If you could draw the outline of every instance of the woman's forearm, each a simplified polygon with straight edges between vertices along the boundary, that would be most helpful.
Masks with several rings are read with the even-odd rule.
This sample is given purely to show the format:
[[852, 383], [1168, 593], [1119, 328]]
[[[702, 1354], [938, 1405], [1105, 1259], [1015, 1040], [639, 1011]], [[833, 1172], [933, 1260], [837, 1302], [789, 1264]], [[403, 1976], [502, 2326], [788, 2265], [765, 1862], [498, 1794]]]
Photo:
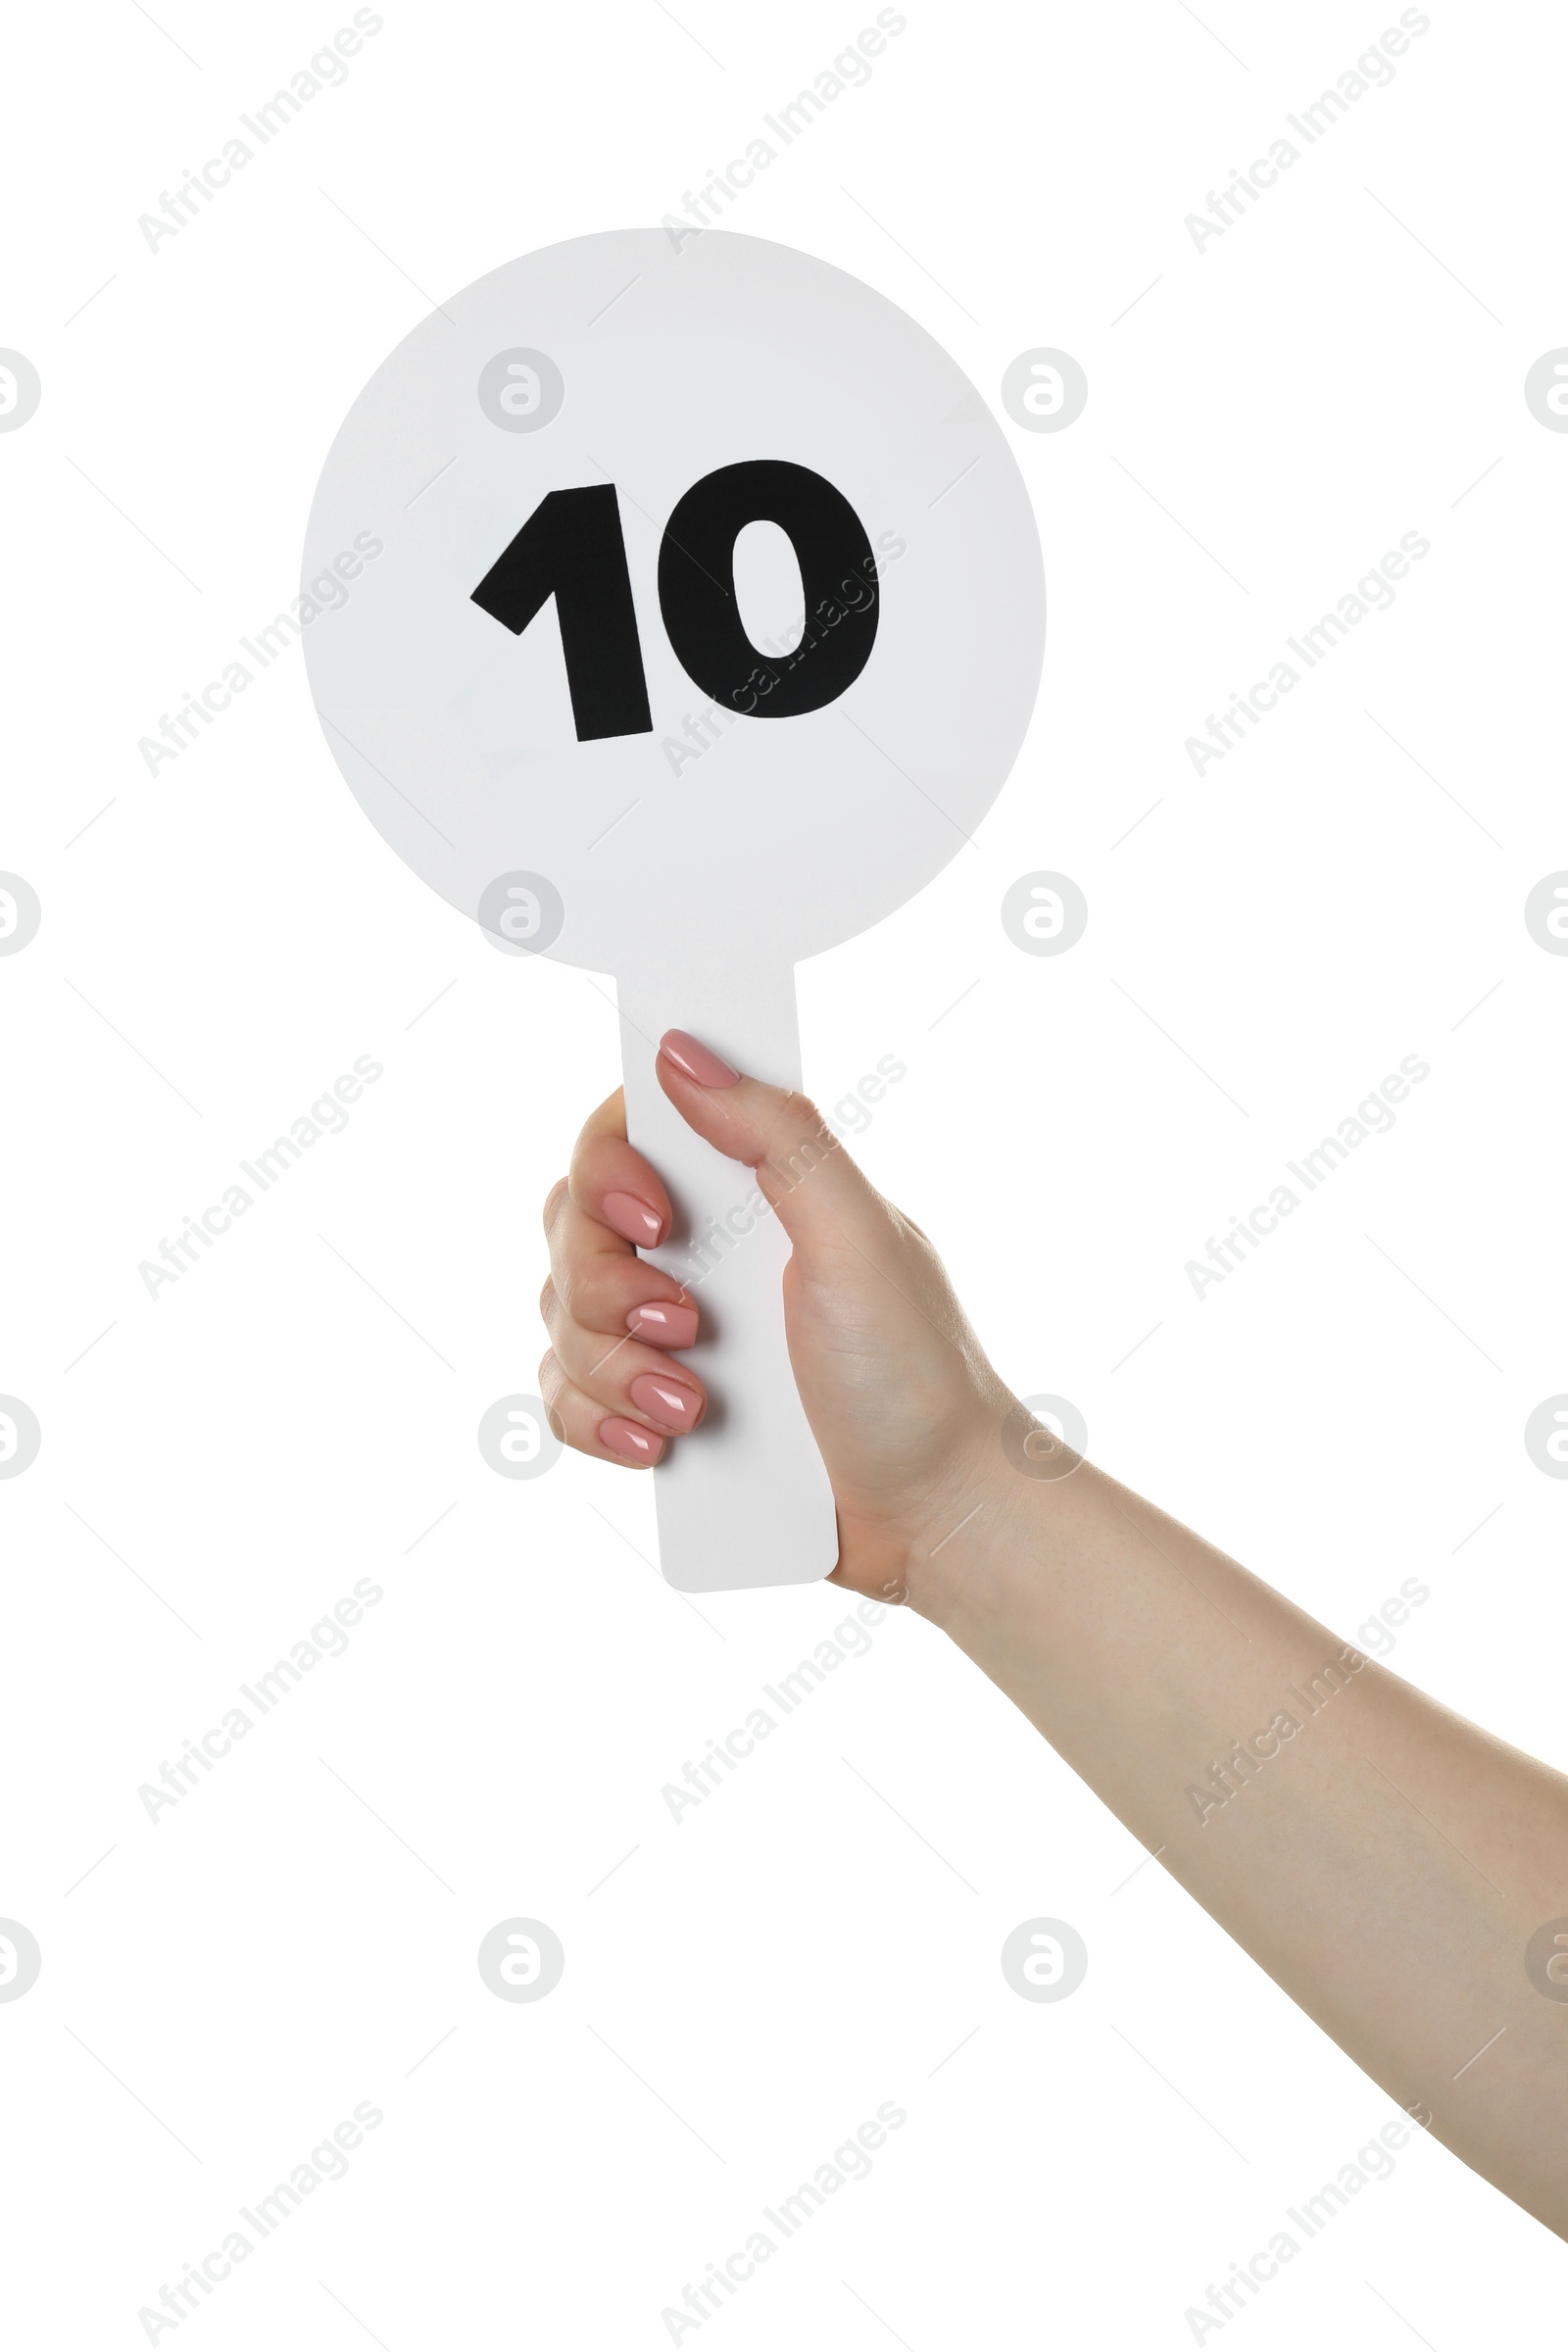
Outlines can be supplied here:
[[1540, 1951], [1527, 1973], [1526, 1948], [1545, 1924], [1568, 1917], [1568, 1780], [1459, 1718], [1372, 1662], [1236, 1563], [1086, 1462], [1062, 1478], [989, 1471], [973, 1490], [979, 1511], [909, 1569], [909, 1595], [1003, 1690], [1143, 1843], [1345, 2051], [1468, 2163], [1561, 2234], [1568, 2235], [1568, 2001], [1549, 1996]]
[[[659, 1054], [660, 1085], [694, 1131], [754, 1174], [792, 1243], [783, 1300], [795, 1380], [833, 1485], [841, 1549], [835, 1577], [853, 1592], [906, 1601], [949, 1632], [1159, 1861], [1351, 2058], [1485, 2178], [1568, 2237], [1568, 1782], [1388, 1674], [1234, 1562], [1073, 1454], [1006, 1391], [966, 1319], [932, 1244], [866, 1181], [803, 1097], [744, 1076], [700, 1042], [672, 1032]], [[554, 1347], [540, 1367], [541, 1390], [568, 1442], [605, 1459], [656, 1461], [668, 1442], [701, 1444], [705, 1392], [695, 1371], [634, 1339], [645, 1313], [687, 1319], [672, 1353], [690, 1348], [700, 1316], [673, 1278], [633, 1257], [625, 1197], [662, 1233], [674, 1215], [658, 1174], [628, 1146], [616, 1098], [583, 1129], [570, 1174], [546, 1206], [554, 1271], [544, 1301]], [[680, 1410], [645, 1404], [678, 1381]]]

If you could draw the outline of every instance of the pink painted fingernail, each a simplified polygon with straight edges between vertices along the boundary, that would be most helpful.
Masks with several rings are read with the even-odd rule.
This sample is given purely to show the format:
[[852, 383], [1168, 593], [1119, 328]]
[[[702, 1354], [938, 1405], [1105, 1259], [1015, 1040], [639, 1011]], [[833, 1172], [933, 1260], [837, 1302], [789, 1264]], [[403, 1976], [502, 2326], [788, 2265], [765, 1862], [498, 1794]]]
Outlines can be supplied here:
[[695, 1342], [698, 1330], [698, 1313], [696, 1307], [686, 1303], [647, 1302], [632, 1309], [626, 1317], [626, 1327], [629, 1333], [652, 1344], [678, 1350], [690, 1348]]
[[670, 1029], [661, 1040], [660, 1051], [686, 1076], [702, 1086], [712, 1089], [727, 1089], [740, 1083], [742, 1073], [703, 1043], [682, 1030]]
[[662, 1230], [662, 1220], [645, 1202], [626, 1192], [614, 1191], [605, 1196], [601, 1208], [606, 1219], [619, 1235], [638, 1246], [649, 1247], [657, 1243]]
[[610, 1416], [600, 1424], [597, 1433], [600, 1443], [622, 1459], [642, 1465], [656, 1463], [662, 1449], [663, 1440], [657, 1434], [623, 1416]]
[[643, 1374], [630, 1384], [629, 1395], [642, 1410], [677, 1431], [685, 1431], [694, 1427], [701, 1413], [704, 1400], [699, 1393], [653, 1374]]

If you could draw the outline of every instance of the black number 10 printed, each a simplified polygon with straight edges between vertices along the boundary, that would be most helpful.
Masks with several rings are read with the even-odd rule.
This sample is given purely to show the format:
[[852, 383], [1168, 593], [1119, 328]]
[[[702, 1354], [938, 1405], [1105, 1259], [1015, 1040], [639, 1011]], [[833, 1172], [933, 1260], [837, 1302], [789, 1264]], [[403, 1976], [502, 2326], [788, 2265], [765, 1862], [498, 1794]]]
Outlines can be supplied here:
[[[826, 478], [796, 464], [763, 460], [728, 466], [703, 477], [679, 500], [662, 535], [658, 567], [659, 602], [671, 646], [690, 678], [713, 701], [765, 719], [795, 716], [822, 708], [846, 692], [869, 661], [877, 628], [876, 564], [856, 510]], [[580, 742], [653, 731], [616, 491], [609, 484], [550, 491], [473, 592], [472, 602], [518, 636], [554, 596], [576, 733]], [[805, 590], [806, 631], [794, 654], [772, 663], [747, 639], [734, 588], [734, 548], [741, 529], [757, 519], [775, 522], [791, 539]]]

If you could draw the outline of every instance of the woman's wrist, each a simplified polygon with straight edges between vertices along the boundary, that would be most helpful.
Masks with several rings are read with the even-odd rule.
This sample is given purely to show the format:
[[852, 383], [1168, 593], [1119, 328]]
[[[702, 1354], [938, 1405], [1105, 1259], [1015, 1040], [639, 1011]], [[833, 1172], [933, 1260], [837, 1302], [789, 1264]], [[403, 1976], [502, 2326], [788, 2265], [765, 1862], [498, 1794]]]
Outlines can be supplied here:
[[1079, 1459], [1038, 1425], [1016, 1399], [1006, 1394], [979, 1417], [956, 1451], [948, 1480], [908, 1541], [905, 1580], [906, 1603], [967, 1648], [968, 1639], [1004, 1612], [1006, 1597], [1035, 1567], [1043, 1546], [1052, 1488]]

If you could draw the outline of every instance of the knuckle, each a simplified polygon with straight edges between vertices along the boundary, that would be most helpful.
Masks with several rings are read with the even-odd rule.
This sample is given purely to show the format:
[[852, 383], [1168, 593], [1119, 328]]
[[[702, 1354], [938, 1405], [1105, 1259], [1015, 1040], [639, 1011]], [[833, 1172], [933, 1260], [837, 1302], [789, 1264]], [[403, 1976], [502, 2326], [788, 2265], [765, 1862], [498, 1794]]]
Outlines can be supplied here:
[[841, 1141], [815, 1102], [803, 1094], [793, 1093], [786, 1100], [787, 1117], [781, 1122], [766, 1159], [770, 1171], [787, 1184], [797, 1183], [841, 1149]]
[[836, 1148], [839, 1140], [823, 1112], [814, 1100], [803, 1093], [795, 1093], [789, 1099], [793, 1136], [829, 1148]]
[[560, 1178], [551, 1189], [545, 1200], [542, 1215], [543, 1228], [548, 1236], [551, 1232], [562, 1207], [568, 1196], [568, 1187], [566, 1178]]
[[561, 1312], [569, 1321], [579, 1322], [584, 1319], [579, 1311], [582, 1304], [584, 1293], [583, 1277], [576, 1267], [568, 1262], [562, 1266], [556, 1278], [556, 1296]]

